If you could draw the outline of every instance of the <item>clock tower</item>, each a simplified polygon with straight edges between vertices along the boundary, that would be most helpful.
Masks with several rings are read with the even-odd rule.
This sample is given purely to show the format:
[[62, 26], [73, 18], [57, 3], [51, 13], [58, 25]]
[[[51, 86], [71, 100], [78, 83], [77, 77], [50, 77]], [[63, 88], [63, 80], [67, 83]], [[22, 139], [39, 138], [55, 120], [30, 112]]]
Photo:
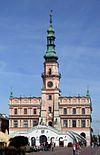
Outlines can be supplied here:
[[52, 25], [52, 14], [50, 14], [50, 23], [49, 27], [47, 31], [47, 50], [44, 56], [45, 61], [44, 62], [44, 72], [42, 74], [43, 83], [42, 94], [41, 107], [41, 111], [40, 124], [44, 124], [47, 125], [52, 126], [60, 130], [61, 130], [61, 125], [59, 113], [59, 105], [60, 87], [60, 82], [61, 74], [59, 72], [59, 66], [58, 61], [57, 63], [58, 58], [55, 51], [55, 32]]

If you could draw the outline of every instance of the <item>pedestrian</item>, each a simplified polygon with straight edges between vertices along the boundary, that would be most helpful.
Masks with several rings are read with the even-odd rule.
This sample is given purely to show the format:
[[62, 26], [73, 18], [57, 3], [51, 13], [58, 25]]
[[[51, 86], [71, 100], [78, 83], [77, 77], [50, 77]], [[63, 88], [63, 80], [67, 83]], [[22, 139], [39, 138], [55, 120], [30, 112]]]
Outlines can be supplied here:
[[52, 142], [51, 147], [52, 152], [54, 149], [54, 142]]
[[75, 155], [76, 151], [76, 144], [73, 144], [73, 155]]
[[94, 148], [94, 144], [93, 141], [91, 147]]
[[77, 154], [79, 155], [80, 154], [80, 150], [81, 148], [79, 143], [78, 142], [76, 147], [77, 151]]

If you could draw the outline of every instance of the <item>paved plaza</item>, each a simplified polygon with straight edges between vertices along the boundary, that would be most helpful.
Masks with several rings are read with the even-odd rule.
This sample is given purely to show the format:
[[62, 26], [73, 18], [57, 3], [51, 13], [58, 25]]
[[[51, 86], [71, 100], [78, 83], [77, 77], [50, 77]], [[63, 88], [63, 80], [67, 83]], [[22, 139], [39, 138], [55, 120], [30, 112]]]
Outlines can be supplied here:
[[[72, 148], [62, 147], [57, 147], [59, 148], [55, 148], [54, 151], [46, 151], [38, 152], [26, 153], [26, 155], [73, 155], [72, 150]], [[100, 155], [100, 147], [90, 148], [92, 147], [84, 147], [86, 148], [82, 148], [79, 154], [78, 153], [77, 151], [76, 154], [77, 155]]]

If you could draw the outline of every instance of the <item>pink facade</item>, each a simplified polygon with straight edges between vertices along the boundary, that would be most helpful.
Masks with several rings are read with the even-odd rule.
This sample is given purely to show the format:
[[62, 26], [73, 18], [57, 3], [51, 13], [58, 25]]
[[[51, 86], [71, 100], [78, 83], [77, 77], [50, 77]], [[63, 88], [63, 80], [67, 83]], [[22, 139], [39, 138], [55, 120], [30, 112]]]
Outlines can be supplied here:
[[41, 98], [37, 97], [39, 98], [34, 98], [31, 97], [27, 98], [11, 98], [10, 101], [9, 115], [10, 119], [9, 123], [10, 131], [16, 131], [16, 127], [18, 131], [19, 130], [24, 129], [26, 130], [27, 128], [31, 128], [36, 125], [38, 124], [39, 117], [40, 113], [40, 106]]
[[52, 23], [50, 23], [50, 26], [48, 30], [47, 43], [47, 51], [44, 57], [45, 58], [44, 65], [44, 69], [42, 74], [43, 86], [41, 92], [41, 97], [15, 97], [11, 96], [10, 98], [9, 111], [9, 119], [10, 117], [9, 124], [9, 128], [10, 132], [13, 132], [17, 130], [26, 130], [30, 129], [38, 124], [45, 124], [51, 126], [58, 129], [62, 131], [66, 131], [71, 130], [76, 132], [79, 134], [83, 135], [87, 140], [90, 144], [91, 138], [91, 111], [92, 113], [91, 99], [88, 90], [86, 96], [77, 96], [65, 97], [61, 96], [60, 85], [60, 81], [61, 75], [59, 72], [59, 66], [58, 61], [57, 63], [58, 57], [56, 56], [55, 49], [54, 41], [55, 39], [54, 35], [54, 31], [52, 28]]

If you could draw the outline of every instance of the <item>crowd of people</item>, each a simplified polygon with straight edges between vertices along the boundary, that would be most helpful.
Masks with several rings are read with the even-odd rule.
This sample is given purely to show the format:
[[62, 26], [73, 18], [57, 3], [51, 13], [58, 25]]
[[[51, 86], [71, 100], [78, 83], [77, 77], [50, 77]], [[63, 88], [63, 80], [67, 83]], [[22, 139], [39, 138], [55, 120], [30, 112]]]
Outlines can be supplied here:
[[55, 146], [54, 143], [55, 142], [50, 143], [49, 145], [48, 142], [43, 142], [45, 143], [41, 143], [40, 146], [33, 146], [33, 151], [37, 152], [38, 151], [51, 151], [49, 150], [53, 151]]

